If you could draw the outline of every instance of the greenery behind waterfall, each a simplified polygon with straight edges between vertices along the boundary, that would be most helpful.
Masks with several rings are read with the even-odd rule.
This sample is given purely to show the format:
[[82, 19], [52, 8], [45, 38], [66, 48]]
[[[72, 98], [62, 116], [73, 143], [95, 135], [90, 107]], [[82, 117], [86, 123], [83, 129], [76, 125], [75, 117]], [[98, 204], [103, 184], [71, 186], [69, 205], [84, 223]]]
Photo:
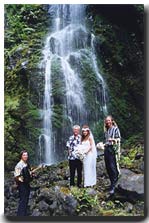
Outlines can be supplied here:
[[[30, 5], [16, 4], [14, 5], [5, 5], [5, 170], [12, 170], [18, 159], [18, 153], [24, 148], [29, 151], [31, 162], [36, 163], [35, 156], [37, 153], [36, 149], [38, 146], [38, 137], [41, 131], [41, 125], [42, 119], [40, 111], [42, 107], [44, 87], [44, 80], [38, 65], [42, 57], [41, 51], [44, 46], [46, 36], [50, 30], [50, 18], [47, 5]], [[138, 143], [142, 140], [144, 128], [144, 58], [143, 45], [144, 47], [143, 36], [143, 5], [124, 5], [120, 6], [88, 5], [86, 11], [86, 22], [89, 29], [93, 32], [96, 37], [96, 41], [95, 45], [99, 68], [107, 84], [109, 97], [108, 104], [109, 113], [114, 116], [121, 130], [122, 137], [124, 142], [136, 139]], [[66, 123], [67, 128], [67, 121], [63, 120], [62, 106], [59, 102], [63, 89], [59, 89], [62, 84], [55, 76], [51, 77], [55, 80], [55, 86], [52, 90], [58, 102], [55, 107], [53, 117], [56, 128], [60, 128], [62, 123]], [[93, 106], [95, 98], [96, 84], [91, 72], [86, 69], [83, 76], [85, 85], [88, 90], [86, 93], [88, 98], [88, 106]], [[92, 128], [96, 142], [102, 141], [103, 124], [103, 120], [101, 120]], [[55, 75], [58, 68], [55, 66]], [[61, 128], [59, 132], [62, 136]], [[93, 118], [95, 114], [92, 114]]]

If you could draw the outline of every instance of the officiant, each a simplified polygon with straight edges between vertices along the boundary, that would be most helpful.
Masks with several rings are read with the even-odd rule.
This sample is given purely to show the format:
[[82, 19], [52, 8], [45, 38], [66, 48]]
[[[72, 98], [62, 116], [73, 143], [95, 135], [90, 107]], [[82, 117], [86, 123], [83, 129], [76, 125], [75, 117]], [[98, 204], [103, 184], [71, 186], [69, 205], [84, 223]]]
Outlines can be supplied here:
[[76, 147], [81, 143], [80, 126], [78, 125], [74, 125], [72, 129], [73, 131], [73, 135], [69, 137], [69, 139], [66, 144], [66, 146], [68, 150], [69, 170], [70, 168], [70, 187], [73, 186], [75, 186], [75, 173], [77, 170], [77, 186], [80, 187], [81, 187], [82, 179], [82, 161], [76, 157], [74, 152]]

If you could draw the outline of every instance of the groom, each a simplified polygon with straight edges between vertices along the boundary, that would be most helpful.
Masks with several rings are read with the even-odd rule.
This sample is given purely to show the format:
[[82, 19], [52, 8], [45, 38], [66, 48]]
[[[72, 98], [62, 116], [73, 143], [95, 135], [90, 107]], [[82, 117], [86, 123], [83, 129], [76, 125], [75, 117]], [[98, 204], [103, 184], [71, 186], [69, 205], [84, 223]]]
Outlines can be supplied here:
[[78, 125], [74, 125], [73, 128], [73, 135], [69, 137], [69, 139], [66, 144], [67, 149], [68, 147], [68, 152], [69, 156], [68, 157], [69, 161], [70, 177], [70, 186], [75, 186], [75, 180], [74, 182], [75, 174], [76, 169], [77, 171], [77, 186], [80, 187], [81, 187], [82, 179], [82, 162], [78, 159], [75, 157], [74, 153], [73, 153], [76, 146], [81, 143], [81, 135], [79, 134], [80, 132], [80, 126]]

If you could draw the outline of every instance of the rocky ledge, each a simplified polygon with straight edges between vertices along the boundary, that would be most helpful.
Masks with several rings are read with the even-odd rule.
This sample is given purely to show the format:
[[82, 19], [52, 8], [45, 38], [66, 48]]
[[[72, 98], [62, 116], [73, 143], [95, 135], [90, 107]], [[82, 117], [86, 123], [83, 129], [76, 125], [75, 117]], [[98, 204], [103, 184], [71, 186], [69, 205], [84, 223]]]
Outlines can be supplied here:
[[[69, 186], [69, 172], [68, 161], [64, 161], [56, 165], [48, 166], [42, 169], [37, 172], [35, 177], [31, 183], [31, 192], [28, 207], [28, 215], [31, 216], [144, 216], [144, 177], [143, 173], [135, 173], [128, 169], [124, 168], [121, 169], [121, 174], [116, 187], [116, 191], [114, 195], [110, 196], [107, 188], [110, 183], [106, 171], [104, 163], [103, 157], [99, 157], [97, 161], [97, 185], [93, 188], [79, 188], [75, 187], [71, 188]], [[9, 176], [5, 177], [5, 216], [15, 216], [16, 214], [17, 206], [19, 198], [18, 195], [18, 190], [14, 187], [13, 172]]]

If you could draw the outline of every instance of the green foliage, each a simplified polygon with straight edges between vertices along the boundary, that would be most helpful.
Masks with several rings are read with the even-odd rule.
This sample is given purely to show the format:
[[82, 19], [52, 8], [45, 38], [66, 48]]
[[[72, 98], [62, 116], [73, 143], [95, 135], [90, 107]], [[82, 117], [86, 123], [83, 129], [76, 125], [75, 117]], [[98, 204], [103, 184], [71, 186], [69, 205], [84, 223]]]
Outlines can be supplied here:
[[144, 136], [142, 132], [140, 133], [139, 133], [135, 135], [129, 137], [129, 139], [125, 140], [123, 144], [123, 148], [126, 149], [128, 147], [133, 147], [131, 146], [135, 147], [139, 147], [137, 148], [143, 147], [144, 143]]
[[60, 129], [62, 128], [63, 124], [63, 105], [61, 104], [57, 105], [54, 105], [53, 108], [52, 122], [55, 128]]
[[[74, 186], [71, 190], [72, 195], [76, 198], [78, 202], [77, 211], [78, 215], [87, 215], [87, 211], [92, 210], [93, 210], [94, 214], [94, 216], [133, 216], [133, 210], [129, 213], [126, 212], [125, 208], [125, 204], [118, 200], [107, 200], [106, 203], [101, 195], [101, 194], [96, 191], [96, 196], [94, 193], [94, 195], [89, 193], [89, 189], [79, 189], [75, 187]], [[66, 192], [69, 193], [69, 191]]]
[[78, 204], [77, 208], [77, 212], [80, 212], [84, 210], [84, 208], [86, 209], [90, 208], [94, 208], [98, 206], [99, 206], [98, 200], [98, 196], [97, 195], [93, 195], [89, 194], [87, 189], [79, 189], [78, 191], [78, 188], [74, 187], [71, 190], [71, 191], [73, 195], [77, 200], [79, 204]]
[[132, 166], [132, 160], [127, 156], [121, 156], [121, 160], [120, 161], [121, 167], [124, 167], [130, 169]]
[[93, 125], [95, 126], [91, 126], [92, 131], [94, 136], [94, 139], [97, 145], [98, 142], [103, 142], [104, 138], [104, 132], [103, 134], [104, 130], [104, 121], [102, 120], [100, 120]]
[[[13, 167], [10, 164], [11, 161], [13, 164], [13, 161], [18, 159], [17, 155], [15, 159], [16, 154], [19, 154], [22, 149], [24, 148], [28, 150], [30, 154], [31, 159], [33, 159], [33, 156], [34, 152], [32, 148], [34, 144], [32, 141], [32, 139], [36, 140], [40, 132], [39, 128], [36, 128], [35, 123], [37, 122], [35, 121], [39, 119], [39, 114], [37, 108], [33, 105], [27, 100], [23, 100], [18, 97], [20, 96], [13, 98], [8, 97], [10, 96], [6, 96], [5, 99], [5, 152], [5, 168], [10, 170]], [[12, 153], [14, 153], [15, 155], [13, 155], [12, 159], [8, 156]]]
[[139, 166], [141, 161], [136, 159], [137, 154], [138, 155], [144, 157], [144, 144], [142, 132], [141, 134], [135, 135], [131, 137], [127, 140], [125, 140], [122, 146], [123, 150], [125, 151], [123, 155], [121, 155], [120, 164], [121, 167], [129, 168], [135, 172], [137, 171], [138, 173], [138, 166]]
[[135, 7], [135, 9], [141, 14], [143, 15], [144, 13], [144, 4], [137, 4], [133, 6]]
[[133, 211], [135, 210], [133, 210], [129, 212], [125, 209], [125, 201], [124, 203], [119, 200], [110, 200], [106, 202], [103, 201], [102, 203], [103, 203], [100, 208], [100, 215], [103, 216], [132, 216], [134, 215]]
[[16, 152], [9, 151], [5, 151], [5, 157], [4, 155], [5, 161], [5, 170], [9, 170], [9, 171], [13, 169], [14, 169], [15, 165], [19, 160], [19, 154]]
[[[96, 52], [100, 68], [108, 87], [108, 93], [109, 97], [108, 104], [108, 112], [113, 115], [117, 122], [120, 128], [122, 137], [126, 138], [144, 131], [143, 127], [144, 99], [144, 76], [143, 69], [144, 65], [143, 48], [143, 5], [132, 5], [129, 7], [113, 6], [111, 11], [111, 6], [99, 6], [89, 5], [87, 10], [88, 12], [88, 17], [92, 16], [92, 20], [90, 21], [88, 25], [93, 27], [92, 29], [96, 36]], [[120, 15], [127, 11], [129, 12], [127, 14], [130, 19], [123, 21], [123, 16]]]
[[60, 60], [57, 59], [59, 58], [54, 58], [52, 61], [51, 72], [52, 76], [51, 74], [52, 90], [52, 95], [54, 98], [54, 102], [58, 104], [62, 100], [63, 96], [65, 93], [65, 86], [64, 79], [61, 73], [61, 64]]
[[[102, 109], [102, 104], [98, 103], [101, 101], [102, 89], [101, 91], [102, 84], [98, 79], [96, 75], [96, 73], [90, 60], [91, 60], [91, 55], [87, 55], [91, 52], [90, 51], [89, 49], [80, 59], [81, 66], [80, 69], [80, 74], [82, 81], [83, 79], [84, 92], [87, 104], [88, 114], [89, 112], [88, 124], [91, 125], [101, 117], [103, 113], [101, 109]], [[94, 114], [93, 116], [93, 112], [94, 110]]]
[[65, 88], [64, 77], [62, 76], [61, 67], [61, 60], [60, 62], [59, 58], [53, 58], [52, 62], [51, 71], [51, 79], [52, 87], [51, 91], [52, 91], [53, 104], [52, 109], [52, 120], [53, 126], [56, 131], [60, 129], [62, 129], [65, 119], [64, 114], [64, 107], [63, 103], [65, 92]]
[[5, 170], [11, 170], [14, 166], [15, 162], [17, 162], [19, 152], [24, 148], [28, 150], [32, 162], [35, 163], [35, 149], [38, 142], [38, 137], [40, 133], [39, 110], [38, 112], [37, 94], [30, 82], [33, 81], [34, 73], [41, 56], [41, 51], [46, 33], [48, 32], [48, 25], [49, 19], [46, 5], [16, 4], [6, 4], [5, 7], [5, 62], [4, 66], [5, 72]]

